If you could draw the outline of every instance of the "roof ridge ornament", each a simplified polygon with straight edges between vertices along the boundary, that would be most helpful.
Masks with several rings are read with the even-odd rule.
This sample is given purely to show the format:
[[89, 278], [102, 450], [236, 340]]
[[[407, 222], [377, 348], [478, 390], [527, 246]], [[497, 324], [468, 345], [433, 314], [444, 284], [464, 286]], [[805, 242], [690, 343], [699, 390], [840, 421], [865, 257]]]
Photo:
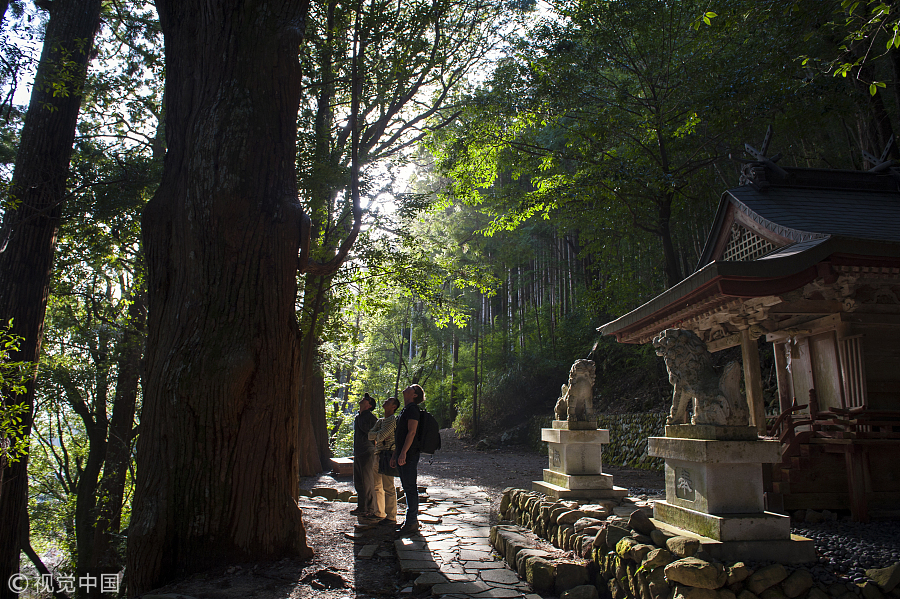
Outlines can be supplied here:
[[895, 161], [888, 157], [895, 144], [895, 136], [892, 134], [879, 157], [876, 157], [863, 149], [861, 149], [862, 157], [868, 162], [874, 166], [867, 171], [871, 173], [878, 173], [891, 168], [895, 165]]
[[747, 143], [744, 144], [744, 150], [755, 160], [749, 160], [738, 158], [737, 160], [742, 163], [739, 185], [750, 185], [761, 192], [769, 187], [770, 183], [767, 179], [767, 168], [772, 170], [778, 177], [784, 179], [790, 175], [775, 163], [783, 157], [780, 153], [770, 157], [766, 157], [773, 134], [773, 126], [769, 124], [760, 150]]

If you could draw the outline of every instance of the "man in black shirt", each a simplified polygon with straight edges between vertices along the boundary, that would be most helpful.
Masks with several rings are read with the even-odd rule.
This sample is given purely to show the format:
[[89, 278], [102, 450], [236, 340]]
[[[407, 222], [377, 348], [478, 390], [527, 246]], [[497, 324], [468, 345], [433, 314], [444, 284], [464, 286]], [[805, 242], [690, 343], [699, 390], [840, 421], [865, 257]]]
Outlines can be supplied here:
[[394, 455], [391, 460], [391, 465], [398, 468], [400, 480], [405, 495], [407, 506], [405, 521], [398, 533], [402, 536], [409, 536], [416, 533], [419, 527], [417, 519], [418, 505], [417, 466], [420, 455], [420, 451], [416, 438], [421, 412], [418, 404], [424, 402], [424, 392], [421, 386], [414, 384], [403, 390], [404, 407], [398, 418], [395, 433], [395, 448]]
[[365, 393], [359, 404], [360, 408], [353, 422], [354, 432], [353, 442], [354, 462], [354, 485], [357, 492], [357, 508], [349, 513], [356, 515], [367, 516], [373, 516], [376, 508], [374, 489], [374, 471], [375, 443], [368, 438], [368, 434], [378, 420], [372, 411], [375, 406], [375, 400]]

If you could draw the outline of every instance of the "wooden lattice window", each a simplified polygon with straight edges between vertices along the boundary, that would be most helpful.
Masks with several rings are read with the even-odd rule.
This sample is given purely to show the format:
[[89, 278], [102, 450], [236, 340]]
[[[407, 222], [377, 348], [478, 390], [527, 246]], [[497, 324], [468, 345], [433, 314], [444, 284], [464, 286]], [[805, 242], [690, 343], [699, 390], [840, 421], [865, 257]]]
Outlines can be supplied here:
[[776, 248], [771, 242], [735, 223], [731, 227], [731, 238], [721, 258], [724, 261], [752, 261], [772, 251]]

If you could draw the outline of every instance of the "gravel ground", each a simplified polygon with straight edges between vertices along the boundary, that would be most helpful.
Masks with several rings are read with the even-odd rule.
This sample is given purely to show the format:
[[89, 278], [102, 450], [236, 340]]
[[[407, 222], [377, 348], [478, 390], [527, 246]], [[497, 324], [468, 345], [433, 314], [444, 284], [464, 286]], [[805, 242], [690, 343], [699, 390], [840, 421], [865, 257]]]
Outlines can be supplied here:
[[792, 532], [814, 540], [819, 558], [818, 563], [808, 567], [816, 579], [826, 584], [838, 582], [849, 583], [848, 589], [858, 593], [859, 589], [854, 583], [860, 583], [866, 580], [865, 570], [872, 568], [884, 568], [900, 561], [900, 522], [892, 520], [866, 523], [858, 523], [846, 521], [829, 521], [816, 524], [802, 523], [792, 528]]

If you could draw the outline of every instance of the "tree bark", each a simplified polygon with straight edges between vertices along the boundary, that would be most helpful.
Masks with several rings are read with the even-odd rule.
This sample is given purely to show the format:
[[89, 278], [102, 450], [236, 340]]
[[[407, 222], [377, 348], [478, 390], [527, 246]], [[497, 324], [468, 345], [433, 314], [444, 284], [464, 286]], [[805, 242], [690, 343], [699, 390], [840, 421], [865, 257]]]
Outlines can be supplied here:
[[[14, 321], [12, 331], [24, 339], [19, 351], [10, 358], [35, 363], [39, 355], [53, 258], [77, 120], [82, 98], [81, 91], [95, 33], [99, 24], [100, 0], [54, 0], [27, 113], [24, 122], [8, 197], [16, 207], [6, 205], [0, 232], [0, 322]], [[0, 597], [15, 597], [5, 582], [18, 570], [21, 539], [26, 538], [28, 476], [26, 456], [12, 464], [0, 463], [0, 558]], [[25, 434], [29, 436], [33, 420], [34, 382], [32, 378], [23, 396], [10, 397], [3, 391], [3, 402], [26, 403], [27, 411], [23, 416]], [[59, 84], [63, 84], [66, 93], [59, 93]]]
[[136, 490], [128, 542], [128, 594], [134, 597], [187, 572], [241, 560], [310, 556], [298, 500], [298, 402], [300, 379], [300, 335], [295, 312], [298, 256], [304, 215], [298, 201], [295, 169], [297, 116], [301, 79], [299, 57], [308, 0], [251, 1], [156, 0], [165, 41], [167, 151], [160, 188], [145, 210], [142, 222], [148, 272], [148, 337], [141, 432], [138, 443]]

